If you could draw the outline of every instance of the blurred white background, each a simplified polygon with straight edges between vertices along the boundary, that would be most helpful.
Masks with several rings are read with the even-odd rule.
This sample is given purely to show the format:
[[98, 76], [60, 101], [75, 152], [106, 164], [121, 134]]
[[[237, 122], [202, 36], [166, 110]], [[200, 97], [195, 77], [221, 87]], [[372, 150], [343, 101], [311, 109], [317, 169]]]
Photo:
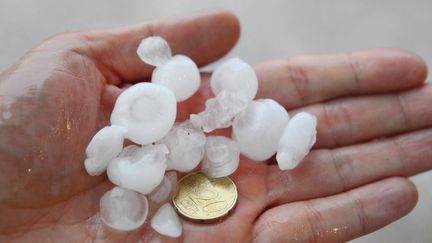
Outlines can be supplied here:
[[[202, 0], [151, 1], [139, 0], [120, 1], [116, 0], [76, 0], [72, 1], [60, 0], [0, 0], [0, 71], [13, 63], [30, 48], [48, 36], [65, 30], [104, 28], [120, 26], [166, 16], [178, 15], [195, 11], [219, 8], [231, 10], [239, 16], [242, 26], [241, 38], [237, 46], [229, 55], [241, 57], [251, 63], [257, 63], [266, 59], [310, 53], [322, 53], [351, 51], [369, 48], [382, 47], [402, 48], [416, 53], [424, 58], [428, 64], [432, 64], [432, 27], [428, 27], [432, 20], [432, 1], [424, 0], [405, 1], [401, 0], [326, 0], [268, 0], [264, 1]], [[415, 210], [402, 219], [381, 230], [353, 242], [432, 242], [432, 172], [412, 178], [419, 190], [420, 200]]]

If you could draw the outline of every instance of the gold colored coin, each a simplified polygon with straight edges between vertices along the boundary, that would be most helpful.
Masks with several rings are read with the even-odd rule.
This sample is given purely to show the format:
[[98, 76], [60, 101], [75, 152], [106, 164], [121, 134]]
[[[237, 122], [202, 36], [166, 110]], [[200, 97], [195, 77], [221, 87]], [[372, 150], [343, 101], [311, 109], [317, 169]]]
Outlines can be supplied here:
[[229, 177], [213, 178], [207, 177], [203, 172], [196, 172], [187, 175], [180, 180], [177, 187], [177, 193], [173, 199], [173, 203], [179, 213], [185, 217], [192, 220], [209, 221], [219, 219], [227, 215], [234, 207], [237, 201], [237, 190], [235, 184]]

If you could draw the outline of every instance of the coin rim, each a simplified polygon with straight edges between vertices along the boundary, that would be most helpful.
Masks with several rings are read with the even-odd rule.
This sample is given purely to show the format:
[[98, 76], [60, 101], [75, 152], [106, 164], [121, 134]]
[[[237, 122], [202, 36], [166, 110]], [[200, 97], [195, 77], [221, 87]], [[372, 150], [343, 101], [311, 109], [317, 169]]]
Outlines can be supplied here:
[[235, 195], [232, 205], [230, 205], [229, 209], [223, 214], [216, 217], [193, 217], [186, 215], [183, 211], [177, 204], [175, 198], [176, 200], [179, 191], [181, 182], [186, 178], [198, 174], [203, 174], [206, 178], [211, 178], [201, 171], [197, 171], [199, 172], [193, 172], [186, 175], [179, 180], [178, 183], [175, 196], [171, 199], [177, 211], [184, 217], [191, 220], [196, 221], [210, 221], [220, 219], [228, 215], [235, 207], [237, 203], [238, 197], [238, 193], [237, 188], [233, 180], [229, 177], [228, 176], [216, 178], [214, 179], [223, 179], [225, 178], [229, 180], [233, 186], [234, 187]]

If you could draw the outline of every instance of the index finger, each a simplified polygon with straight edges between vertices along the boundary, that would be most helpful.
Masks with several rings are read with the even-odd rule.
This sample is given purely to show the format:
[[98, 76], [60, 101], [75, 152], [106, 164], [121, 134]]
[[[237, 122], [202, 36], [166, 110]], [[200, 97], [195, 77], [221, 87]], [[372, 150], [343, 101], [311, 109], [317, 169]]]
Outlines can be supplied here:
[[384, 49], [375, 49], [351, 53], [314, 56], [302, 56], [284, 60], [277, 60], [261, 64], [256, 67], [260, 83], [258, 97], [269, 97], [276, 100], [288, 109], [296, 108], [336, 98], [357, 95], [384, 93], [398, 91], [419, 86], [424, 82], [427, 74], [425, 62], [415, 55], [403, 51]]
[[196, 62], [199, 67], [217, 60], [228, 52], [235, 44], [239, 36], [240, 29], [238, 20], [232, 13], [225, 11], [212, 11], [186, 16], [152, 21], [147, 23], [100, 31], [95, 31], [64, 34], [56, 37], [41, 45], [36, 49], [71, 49], [75, 52], [91, 58], [102, 72], [110, 84], [118, 84], [123, 81], [130, 82], [142, 81], [149, 78], [154, 68], [142, 62], [136, 52], [142, 39], [151, 36], [160, 36], [167, 40], [172, 50], [173, 55], [178, 54], [184, 54]]

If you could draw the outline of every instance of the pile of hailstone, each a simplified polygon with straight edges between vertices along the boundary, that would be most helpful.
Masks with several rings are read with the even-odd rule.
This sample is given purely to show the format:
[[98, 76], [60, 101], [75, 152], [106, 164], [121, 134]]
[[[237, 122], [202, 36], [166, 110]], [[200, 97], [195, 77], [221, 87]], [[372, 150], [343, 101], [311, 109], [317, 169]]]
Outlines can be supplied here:
[[[137, 52], [142, 61], [156, 67], [153, 72], [151, 83], [139, 83], [125, 90], [118, 98], [111, 116], [111, 126], [104, 127], [93, 137], [86, 150], [85, 168], [90, 175], [97, 176], [107, 171], [108, 179], [117, 186], [103, 195], [100, 202], [100, 217], [105, 224], [114, 229], [124, 231], [137, 229], [146, 221], [150, 205], [159, 208], [150, 221], [151, 227], [160, 234], [171, 237], [179, 237], [182, 232], [182, 226], [177, 214], [169, 202], [176, 190], [177, 178], [175, 171], [188, 172], [196, 169], [202, 160], [201, 170], [211, 177], [220, 177], [229, 176], [238, 168], [240, 153], [254, 161], [265, 161], [275, 154], [280, 170], [293, 169], [303, 160], [315, 142], [317, 120], [312, 114], [300, 113], [289, 119], [288, 113], [282, 106], [272, 99], [262, 99], [254, 100], [258, 89], [258, 80], [252, 67], [238, 58], [229, 59], [215, 70], [211, 78], [211, 88], [215, 96], [206, 101], [204, 111], [191, 115], [189, 120], [175, 124], [177, 102], [183, 101], [191, 97], [199, 88], [201, 82], [199, 69], [191, 59], [183, 55], [172, 56], [168, 43], [160, 37], [150, 37], [142, 40]], [[225, 128], [232, 126], [232, 138], [221, 136], [205, 136], [216, 129]], [[130, 145], [123, 147], [125, 139], [131, 141]]]

